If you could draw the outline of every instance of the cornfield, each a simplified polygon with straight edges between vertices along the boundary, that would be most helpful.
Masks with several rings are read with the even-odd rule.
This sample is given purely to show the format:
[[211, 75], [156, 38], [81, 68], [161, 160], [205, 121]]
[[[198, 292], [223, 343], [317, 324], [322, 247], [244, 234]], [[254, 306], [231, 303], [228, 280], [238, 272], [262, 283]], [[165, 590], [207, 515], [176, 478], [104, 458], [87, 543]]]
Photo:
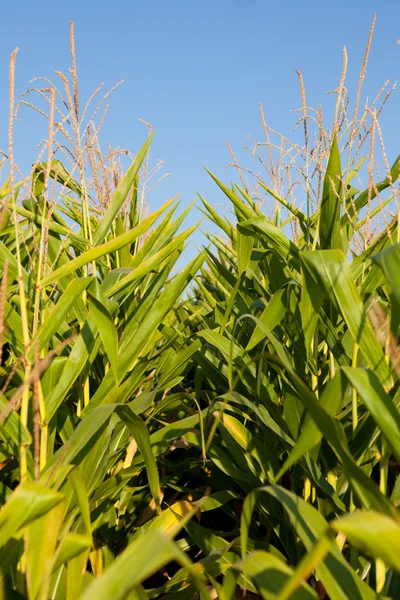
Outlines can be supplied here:
[[[307, 106], [304, 79], [299, 75], [302, 104], [298, 126], [304, 128], [304, 144], [292, 143], [267, 125], [261, 108], [265, 139], [249, 149], [263, 169], [263, 175], [242, 168], [230, 148], [240, 183], [227, 185], [210, 172], [222, 200], [229, 205], [234, 216], [227, 218], [201, 195], [198, 204], [212, 226], [204, 249], [179, 272], [176, 266], [196, 226], [181, 230], [191, 206], [179, 214], [177, 197], [169, 199], [157, 211], [149, 211], [145, 188], [160, 166], [149, 165], [152, 132], [126, 170], [120, 150], [101, 152], [99, 137], [109, 93], [90, 111], [98, 89], [84, 108], [80, 107], [73, 27], [71, 23], [71, 77], [59, 72], [60, 90], [49, 80], [41, 80], [16, 102], [14, 92], [16, 52], [11, 55], [9, 145], [2, 164], [7, 174], [1, 187], [0, 240], [0, 599], [59, 600], [135, 600], [165, 598], [173, 600], [260, 598], [268, 600], [369, 600], [400, 597], [400, 353], [398, 347], [400, 320], [400, 236], [398, 206], [399, 157], [386, 158], [378, 117], [393, 90], [386, 84], [359, 116], [373, 22], [353, 111], [345, 88], [346, 52], [331, 128], [325, 128], [322, 107], [312, 112]], [[26, 178], [18, 171], [13, 151], [13, 128], [16, 110], [37, 110], [48, 122], [48, 137], [40, 146], [41, 156]]]

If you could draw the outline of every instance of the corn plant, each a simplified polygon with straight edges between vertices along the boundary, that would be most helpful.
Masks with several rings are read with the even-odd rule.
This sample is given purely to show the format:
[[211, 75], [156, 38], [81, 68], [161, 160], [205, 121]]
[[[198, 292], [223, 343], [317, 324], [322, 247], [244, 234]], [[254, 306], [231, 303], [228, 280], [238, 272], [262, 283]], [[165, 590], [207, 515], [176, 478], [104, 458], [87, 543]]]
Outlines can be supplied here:
[[[197, 359], [204, 388], [213, 406], [213, 421], [206, 446], [209, 459], [236, 483], [244, 500], [240, 524], [242, 569], [248, 568], [263, 589], [281, 598], [302, 597], [297, 587], [310, 576], [318, 592], [332, 598], [377, 597], [376, 590], [395, 595], [398, 567], [382, 547], [391, 547], [391, 533], [384, 543], [384, 522], [393, 533], [400, 526], [396, 508], [398, 484], [396, 440], [399, 432], [398, 397], [397, 302], [395, 280], [400, 248], [386, 236], [378, 236], [370, 248], [349, 264], [341, 245], [350, 243], [348, 221], [338, 214], [325, 241], [321, 233], [315, 249], [308, 249], [305, 238], [302, 246], [295, 245], [272, 221], [265, 217], [239, 186], [232, 190], [216, 179], [217, 183], [235, 207], [237, 227], [224, 223], [205, 200], [204, 207], [225, 233], [228, 241], [210, 235], [215, 251], [208, 251], [191, 311], [197, 315], [197, 333], [204, 343]], [[334, 139], [325, 177], [324, 191], [340, 176], [332, 165], [338, 165], [337, 146]], [[296, 215], [309, 227], [312, 241], [320, 217], [317, 213], [307, 218], [296, 211]], [[335, 194], [330, 195], [319, 209], [334, 212]], [[248, 543], [266, 543], [265, 549], [248, 552]], [[397, 233], [397, 218], [391, 225], [394, 239]], [[393, 178], [397, 177], [398, 163], [392, 168]], [[286, 565], [295, 569], [291, 577]]]
[[[45, 90], [32, 90], [48, 108], [35, 107], [48, 120], [48, 139], [28, 178], [21, 177], [14, 162], [13, 147], [15, 52], [11, 61], [9, 175], [0, 189], [0, 494], [0, 597], [44, 600], [169, 598], [175, 600], [252, 598], [357, 600], [399, 597], [399, 538], [400, 442], [398, 337], [400, 321], [398, 216], [383, 212], [392, 208], [400, 171], [398, 158], [378, 184], [369, 168], [366, 188], [352, 186], [366, 158], [350, 154], [356, 137], [366, 128], [364, 116], [357, 129], [345, 116], [342, 77], [332, 131], [319, 131], [317, 150], [309, 149], [305, 95], [301, 77], [305, 144], [299, 151], [307, 210], [297, 208], [270, 162], [272, 182], [257, 178], [254, 194], [244, 179], [230, 188], [210, 173], [235, 215], [224, 219], [206, 199], [199, 200], [213, 227], [208, 246], [178, 273], [174, 268], [194, 227], [180, 231], [190, 207], [177, 217], [178, 199], [172, 198], [154, 213], [146, 209], [146, 182], [154, 171], [149, 167], [150, 136], [126, 169], [117, 163], [119, 151], [103, 156], [99, 144], [100, 123], [94, 123], [104, 99], [86, 123], [87, 107], [80, 109], [73, 28], [71, 24], [71, 82], [60, 72], [63, 94], [47, 79]], [[260, 188], [275, 200], [274, 214], [269, 219], [258, 202]], [[371, 231], [373, 217], [384, 217], [384, 226]], [[375, 113], [367, 138], [379, 132]], [[18, 105], [33, 107], [24, 94]], [[316, 185], [311, 177], [317, 156]], [[393, 197], [380, 201], [386, 189]]]

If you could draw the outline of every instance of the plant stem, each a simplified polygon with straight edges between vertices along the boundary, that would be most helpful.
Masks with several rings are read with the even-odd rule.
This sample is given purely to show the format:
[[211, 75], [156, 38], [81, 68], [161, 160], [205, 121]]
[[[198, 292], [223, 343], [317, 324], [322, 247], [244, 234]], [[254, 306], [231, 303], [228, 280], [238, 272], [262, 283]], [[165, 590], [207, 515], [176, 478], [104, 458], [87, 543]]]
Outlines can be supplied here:
[[[357, 397], [357, 391], [353, 386], [352, 391], [352, 419], [353, 433], [356, 429], [358, 424], [358, 420]], [[352, 359], [352, 367], [355, 368], [357, 367], [357, 362], [359, 347], [357, 343], [354, 343]]]

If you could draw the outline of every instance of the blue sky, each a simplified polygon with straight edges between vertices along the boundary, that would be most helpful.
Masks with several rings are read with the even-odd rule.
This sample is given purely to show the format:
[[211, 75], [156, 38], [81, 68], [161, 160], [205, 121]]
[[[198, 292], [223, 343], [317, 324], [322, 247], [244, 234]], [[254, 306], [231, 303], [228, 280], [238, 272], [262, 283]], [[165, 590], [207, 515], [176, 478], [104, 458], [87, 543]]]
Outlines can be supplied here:
[[[102, 137], [103, 142], [137, 151], [145, 140], [146, 131], [139, 118], [151, 122], [156, 131], [151, 156], [165, 160], [165, 170], [175, 175], [161, 183], [149, 198], [154, 208], [170, 195], [181, 193], [184, 207], [200, 193], [211, 203], [223, 202], [222, 195], [200, 165], [205, 165], [226, 182], [237, 178], [233, 170], [225, 169], [231, 158], [225, 144], [227, 139], [241, 160], [248, 136], [263, 139], [257, 103], [262, 102], [269, 125], [290, 137], [297, 117], [289, 111], [301, 105], [295, 68], [302, 70], [306, 86], [308, 105], [330, 104], [325, 92], [336, 87], [340, 77], [343, 44], [347, 46], [349, 58], [348, 79], [351, 94], [356, 85], [372, 16], [378, 14], [363, 98], [374, 95], [386, 79], [398, 80], [400, 64], [400, 46], [395, 43], [400, 36], [400, 5], [399, 1], [339, 0], [329, 4], [314, 0], [275, 2], [260, 0], [176, 0], [116, 1], [70, 0], [66, 3], [21, 1], [2, 5], [2, 33], [0, 40], [0, 148], [7, 150], [8, 60], [13, 48], [19, 47], [16, 80], [17, 94], [27, 88], [29, 79], [40, 74], [53, 78], [56, 70], [66, 71], [69, 66], [69, 19], [75, 22], [81, 99], [85, 101], [97, 85], [104, 81], [105, 90], [126, 76], [127, 82], [114, 93]], [[46, 135], [45, 123], [24, 109], [15, 131], [16, 160], [26, 172], [34, 158], [33, 146]], [[399, 97], [396, 91], [381, 121], [390, 162], [398, 155]], [[192, 214], [189, 224], [199, 215]]]

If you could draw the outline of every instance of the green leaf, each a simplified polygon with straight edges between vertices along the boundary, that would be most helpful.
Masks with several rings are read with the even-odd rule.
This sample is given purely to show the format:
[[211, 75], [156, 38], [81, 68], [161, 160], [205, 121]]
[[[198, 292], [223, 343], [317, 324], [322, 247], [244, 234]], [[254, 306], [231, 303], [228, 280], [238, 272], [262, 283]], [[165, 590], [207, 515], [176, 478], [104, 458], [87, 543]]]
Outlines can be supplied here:
[[254, 245], [254, 237], [248, 234], [246, 235], [238, 230], [236, 238], [238, 265], [238, 271], [239, 275], [243, 274], [249, 266]]
[[87, 322], [83, 326], [80, 334], [75, 341], [59, 380], [49, 396], [45, 400], [45, 422], [49, 423], [67, 394], [71, 391], [72, 386], [86, 365], [94, 348], [101, 346], [97, 336], [98, 332], [93, 315], [89, 315]]
[[206, 170], [220, 188], [231, 201], [236, 209], [243, 218], [250, 219], [254, 217], [255, 211], [249, 208], [247, 204], [242, 201], [236, 193], [226, 186], [214, 175], [206, 168]]
[[91, 543], [87, 536], [76, 533], [67, 533], [60, 542], [55, 553], [52, 566], [52, 572], [56, 572], [60, 567], [81, 554], [87, 554], [90, 549]]
[[297, 247], [290, 239], [286, 237], [282, 230], [272, 223], [269, 219], [264, 216], [258, 216], [258, 217], [238, 223], [238, 231], [252, 232], [258, 235], [262, 242], [266, 243], [266, 247], [269, 248], [274, 249], [277, 253], [287, 264], [289, 266], [293, 267], [295, 271], [299, 271], [299, 251]]
[[[19, 279], [19, 273], [18, 262], [15, 256], [5, 244], [0, 240], [0, 264], [4, 266], [4, 263], [7, 262], [9, 274], [13, 276], [16, 281]], [[29, 278], [28, 274], [24, 267], [20, 265], [22, 275], [22, 279], [24, 284], [24, 288], [27, 292]]]
[[330, 523], [330, 526], [336, 531], [344, 533], [348, 539], [350, 543], [374, 557], [383, 560], [387, 565], [399, 571], [400, 569], [400, 524], [391, 518], [373, 511], [364, 512], [356, 511], [337, 520]]
[[[265, 469], [268, 469], [268, 464], [265, 459], [263, 446], [245, 425], [244, 425], [236, 418], [229, 414], [220, 412], [220, 423], [231, 436], [244, 452], [248, 465], [255, 475], [259, 476], [260, 480], [265, 482], [268, 478]], [[253, 469], [247, 456], [253, 457], [257, 462], [257, 468]], [[271, 474], [268, 480], [272, 480]]]
[[[248, 529], [251, 521], [251, 517], [259, 494], [266, 493], [270, 495], [280, 502], [290, 517], [294, 529], [308, 551], [312, 551], [316, 543], [327, 531], [328, 525], [322, 515], [312, 506], [294, 494], [278, 486], [270, 486], [257, 489], [248, 495], [243, 506], [241, 521], [241, 532], [242, 556], [245, 556], [248, 542]], [[322, 581], [331, 600], [347, 600], [351, 598], [362, 600], [378, 600], [377, 594], [360, 579], [342, 555], [338, 547], [334, 543], [325, 558], [317, 568], [317, 575]]]
[[360, 193], [353, 204], [352, 202], [348, 207], [348, 212], [342, 218], [342, 225], [348, 222], [348, 216], [353, 217], [356, 210], [356, 214], [370, 201], [374, 200], [377, 195], [394, 184], [400, 176], [400, 154], [393, 164], [390, 171], [390, 177], [388, 176], [382, 181], [372, 186], [372, 189], [367, 189]]
[[296, 591], [303, 582], [308, 580], [315, 570], [324, 559], [334, 542], [334, 536], [332, 530], [327, 530], [326, 534], [321, 536], [312, 549], [305, 555], [297, 566], [295, 571], [280, 593], [279, 600], [288, 600], [292, 595]]
[[84, 481], [80, 472], [79, 467], [74, 467], [68, 474], [68, 478], [73, 488], [79, 509], [80, 515], [82, 519], [86, 533], [86, 536], [90, 544], [92, 541], [92, 529], [90, 515], [90, 509], [88, 496]]
[[0, 513], [0, 546], [2, 546], [12, 537], [19, 534], [22, 528], [28, 525], [46, 514], [54, 507], [64, 500], [64, 495], [48, 489], [42, 485], [33, 482], [25, 481], [19, 485], [13, 493]]
[[259, 180], [256, 182], [276, 200], [281, 204], [290, 212], [299, 219], [300, 222], [305, 223], [307, 222], [307, 216], [294, 206], [288, 202], [265, 184], [263, 181]]
[[390, 289], [391, 311], [391, 329], [396, 336], [400, 325], [400, 244], [393, 244], [383, 250], [371, 258], [381, 267]]
[[391, 398], [384, 390], [377, 376], [373, 372], [358, 368], [346, 367], [342, 368], [343, 372], [357, 392], [367, 407], [397, 459], [400, 460], [400, 415]]
[[110, 288], [106, 293], [107, 297], [113, 296], [125, 288], [130, 284], [145, 276], [151, 271], [156, 269], [176, 250], [181, 248], [184, 242], [196, 229], [198, 225], [197, 224], [192, 227], [175, 238], [163, 248], [145, 260], [139, 265], [132, 269], [129, 273]]
[[[158, 297], [151, 308], [144, 305], [147, 311], [142, 322], [134, 327], [135, 323], [133, 320], [126, 327], [119, 341], [119, 373], [122, 378], [132, 368], [140, 354], [149, 343], [151, 344], [152, 336], [175, 303], [177, 299], [197, 272], [204, 260], [204, 254], [200, 254], [178, 275], [174, 279]], [[91, 402], [85, 409], [83, 415], [85, 416], [90, 413], [93, 408], [103, 402], [115, 387], [115, 378], [111, 368], [96, 393], [92, 398]]]
[[29, 524], [26, 533], [26, 551], [27, 569], [28, 597], [33, 600], [47, 600], [52, 566], [59, 533], [62, 523], [65, 507], [60, 503], [49, 510], [45, 515]]
[[93, 278], [87, 277], [89, 278], [74, 279], [70, 282], [62, 295], [40, 326], [37, 333], [37, 338], [39, 342], [39, 351], [44, 350], [51, 339], [59, 330], [64, 321], [67, 317], [75, 302], [86, 289], [93, 280]]
[[[287, 303], [285, 302], [285, 298], [288, 292], [286, 288], [282, 288], [273, 295], [259, 318], [259, 321], [265, 325], [271, 332], [282, 320], [287, 312]], [[265, 337], [261, 327], [258, 326], [258, 320], [256, 322], [256, 326], [246, 347], [246, 350], [249, 351], [255, 347]]]
[[39, 227], [37, 228], [42, 228], [43, 222], [47, 224], [50, 232], [64, 236], [69, 239], [80, 247], [82, 246], [85, 247], [90, 245], [90, 242], [84, 238], [75, 234], [71, 229], [63, 225], [61, 225], [55, 222], [46, 215], [45, 218], [37, 211], [34, 212], [21, 207], [17, 205], [16, 212], [20, 215], [25, 217], [35, 223]]
[[[89, 585], [80, 598], [80, 600], [111, 600], [125, 600], [130, 592], [139, 584], [162, 567], [172, 561], [176, 561], [183, 566], [192, 571], [189, 559], [179, 549], [171, 539], [163, 535], [156, 529], [148, 532], [144, 536], [137, 539], [118, 557], [112, 565], [107, 568], [102, 576]], [[194, 582], [198, 583], [197, 577]]]
[[[274, 480], [278, 481], [288, 469], [297, 462], [308, 452], [320, 442], [323, 436], [322, 431], [319, 429], [314, 420], [307, 415], [304, 426], [295, 446], [291, 451], [288, 457]], [[339, 372], [335, 376], [325, 387], [320, 399], [320, 404], [328, 414], [334, 417], [341, 404], [344, 393], [343, 384], [343, 379]]]
[[83, 573], [86, 575], [85, 568], [86, 568], [88, 556], [84, 553], [78, 554], [67, 563], [66, 589], [65, 600], [74, 600], [78, 598], [84, 582]]
[[[59, 160], [52, 160], [49, 173], [51, 178], [57, 181], [57, 182], [75, 192], [79, 197], [83, 197], [83, 192], [80, 186]], [[32, 179], [34, 194], [37, 197], [43, 193], [44, 187], [44, 178], [48, 165], [47, 161], [36, 164], [32, 177]]]
[[356, 463], [350, 453], [344, 432], [340, 425], [319, 403], [314, 393], [296, 372], [287, 356], [286, 351], [274, 336], [265, 327], [265, 333], [274, 347], [279, 361], [286, 371], [294, 385], [299, 396], [326, 440], [331, 446], [335, 453], [342, 463], [346, 476], [362, 502], [366, 508], [380, 511], [391, 516], [393, 508], [389, 502], [376, 485]]
[[0, 394], [0, 414], [4, 414], [0, 422], [0, 437], [8, 446], [11, 452], [18, 456], [20, 446], [28, 446], [31, 444], [32, 440], [30, 433], [23, 424], [18, 414], [10, 406], [8, 401], [1, 392]]
[[133, 412], [131, 408], [125, 405], [109, 405], [105, 404], [96, 408], [92, 411], [90, 416], [82, 420], [69, 440], [68, 445], [57, 452], [46, 466], [46, 472], [54, 465], [65, 465], [73, 462], [75, 458], [89, 443], [95, 436], [99, 436], [106, 426], [113, 413], [116, 413], [128, 428], [136, 441], [146, 468], [149, 481], [150, 488], [157, 506], [160, 507], [160, 490], [158, 474], [154, 455], [148, 432], [146, 427], [142, 420]]
[[103, 244], [97, 246], [87, 251], [58, 268], [52, 274], [45, 278], [40, 283], [40, 287], [45, 287], [72, 273], [81, 267], [104, 256], [114, 252], [124, 247], [125, 245], [130, 244], [150, 228], [160, 215], [166, 210], [173, 200], [169, 200], [158, 210], [153, 213], [134, 228], [111, 240]]
[[[277, 600], [281, 591], [293, 575], [293, 570], [275, 555], [261, 550], [255, 550], [239, 562], [235, 563], [233, 568], [239, 571], [246, 577], [250, 577], [256, 586], [263, 599], [268, 600]], [[296, 591], [295, 600], [317, 600], [318, 596], [312, 588], [306, 584], [302, 584]]]
[[368, 318], [362, 301], [346, 260], [342, 252], [338, 250], [326, 250], [324, 251], [304, 251], [301, 255], [302, 265], [310, 274], [339, 309], [354, 340], [359, 346], [371, 370], [375, 371], [384, 386], [390, 386], [392, 381], [390, 370], [384, 357], [384, 353]]
[[214, 222], [225, 234], [228, 238], [233, 239], [233, 228], [229, 225], [226, 222], [210, 204], [206, 202], [204, 198], [199, 194], [200, 199], [207, 210], [211, 218]]
[[104, 349], [108, 357], [115, 374], [117, 382], [119, 380], [118, 373], [118, 332], [113, 319], [104, 303], [95, 298], [94, 296], [90, 295], [90, 304], [92, 313], [99, 332], [100, 337], [102, 341]]
[[137, 444], [146, 466], [146, 471], [151, 492], [157, 508], [160, 509], [161, 502], [160, 493], [160, 486], [157, 468], [152, 446], [147, 428], [143, 421], [127, 406], [120, 405], [115, 408], [115, 411], [123, 421], [129, 429]]
[[[93, 243], [96, 246], [102, 242], [106, 236], [114, 219], [117, 215], [125, 201], [138, 173], [146, 155], [152, 140], [154, 134], [151, 134], [137, 155], [134, 161], [125, 174], [116, 191], [113, 198], [108, 206], [106, 213], [93, 234]], [[135, 226], [132, 231], [138, 230], [138, 226]], [[129, 241], [132, 242], [136, 239], [137, 235]], [[160, 210], [156, 212], [160, 215]], [[163, 210], [167, 207], [165, 204]], [[124, 246], [120, 246], [118, 249], [122, 248]], [[148, 221], [149, 218], [144, 220]]]
[[324, 294], [320, 287], [310, 274], [307, 269], [301, 268], [302, 281], [300, 307], [301, 320], [306, 349], [309, 357], [312, 353], [312, 345], [320, 314]]
[[320, 240], [320, 245], [321, 249], [341, 249], [340, 222], [340, 218], [342, 177], [339, 151], [336, 134], [335, 133], [333, 140], [324, 180], [320, 211], [320, 220], [319, 224]]

